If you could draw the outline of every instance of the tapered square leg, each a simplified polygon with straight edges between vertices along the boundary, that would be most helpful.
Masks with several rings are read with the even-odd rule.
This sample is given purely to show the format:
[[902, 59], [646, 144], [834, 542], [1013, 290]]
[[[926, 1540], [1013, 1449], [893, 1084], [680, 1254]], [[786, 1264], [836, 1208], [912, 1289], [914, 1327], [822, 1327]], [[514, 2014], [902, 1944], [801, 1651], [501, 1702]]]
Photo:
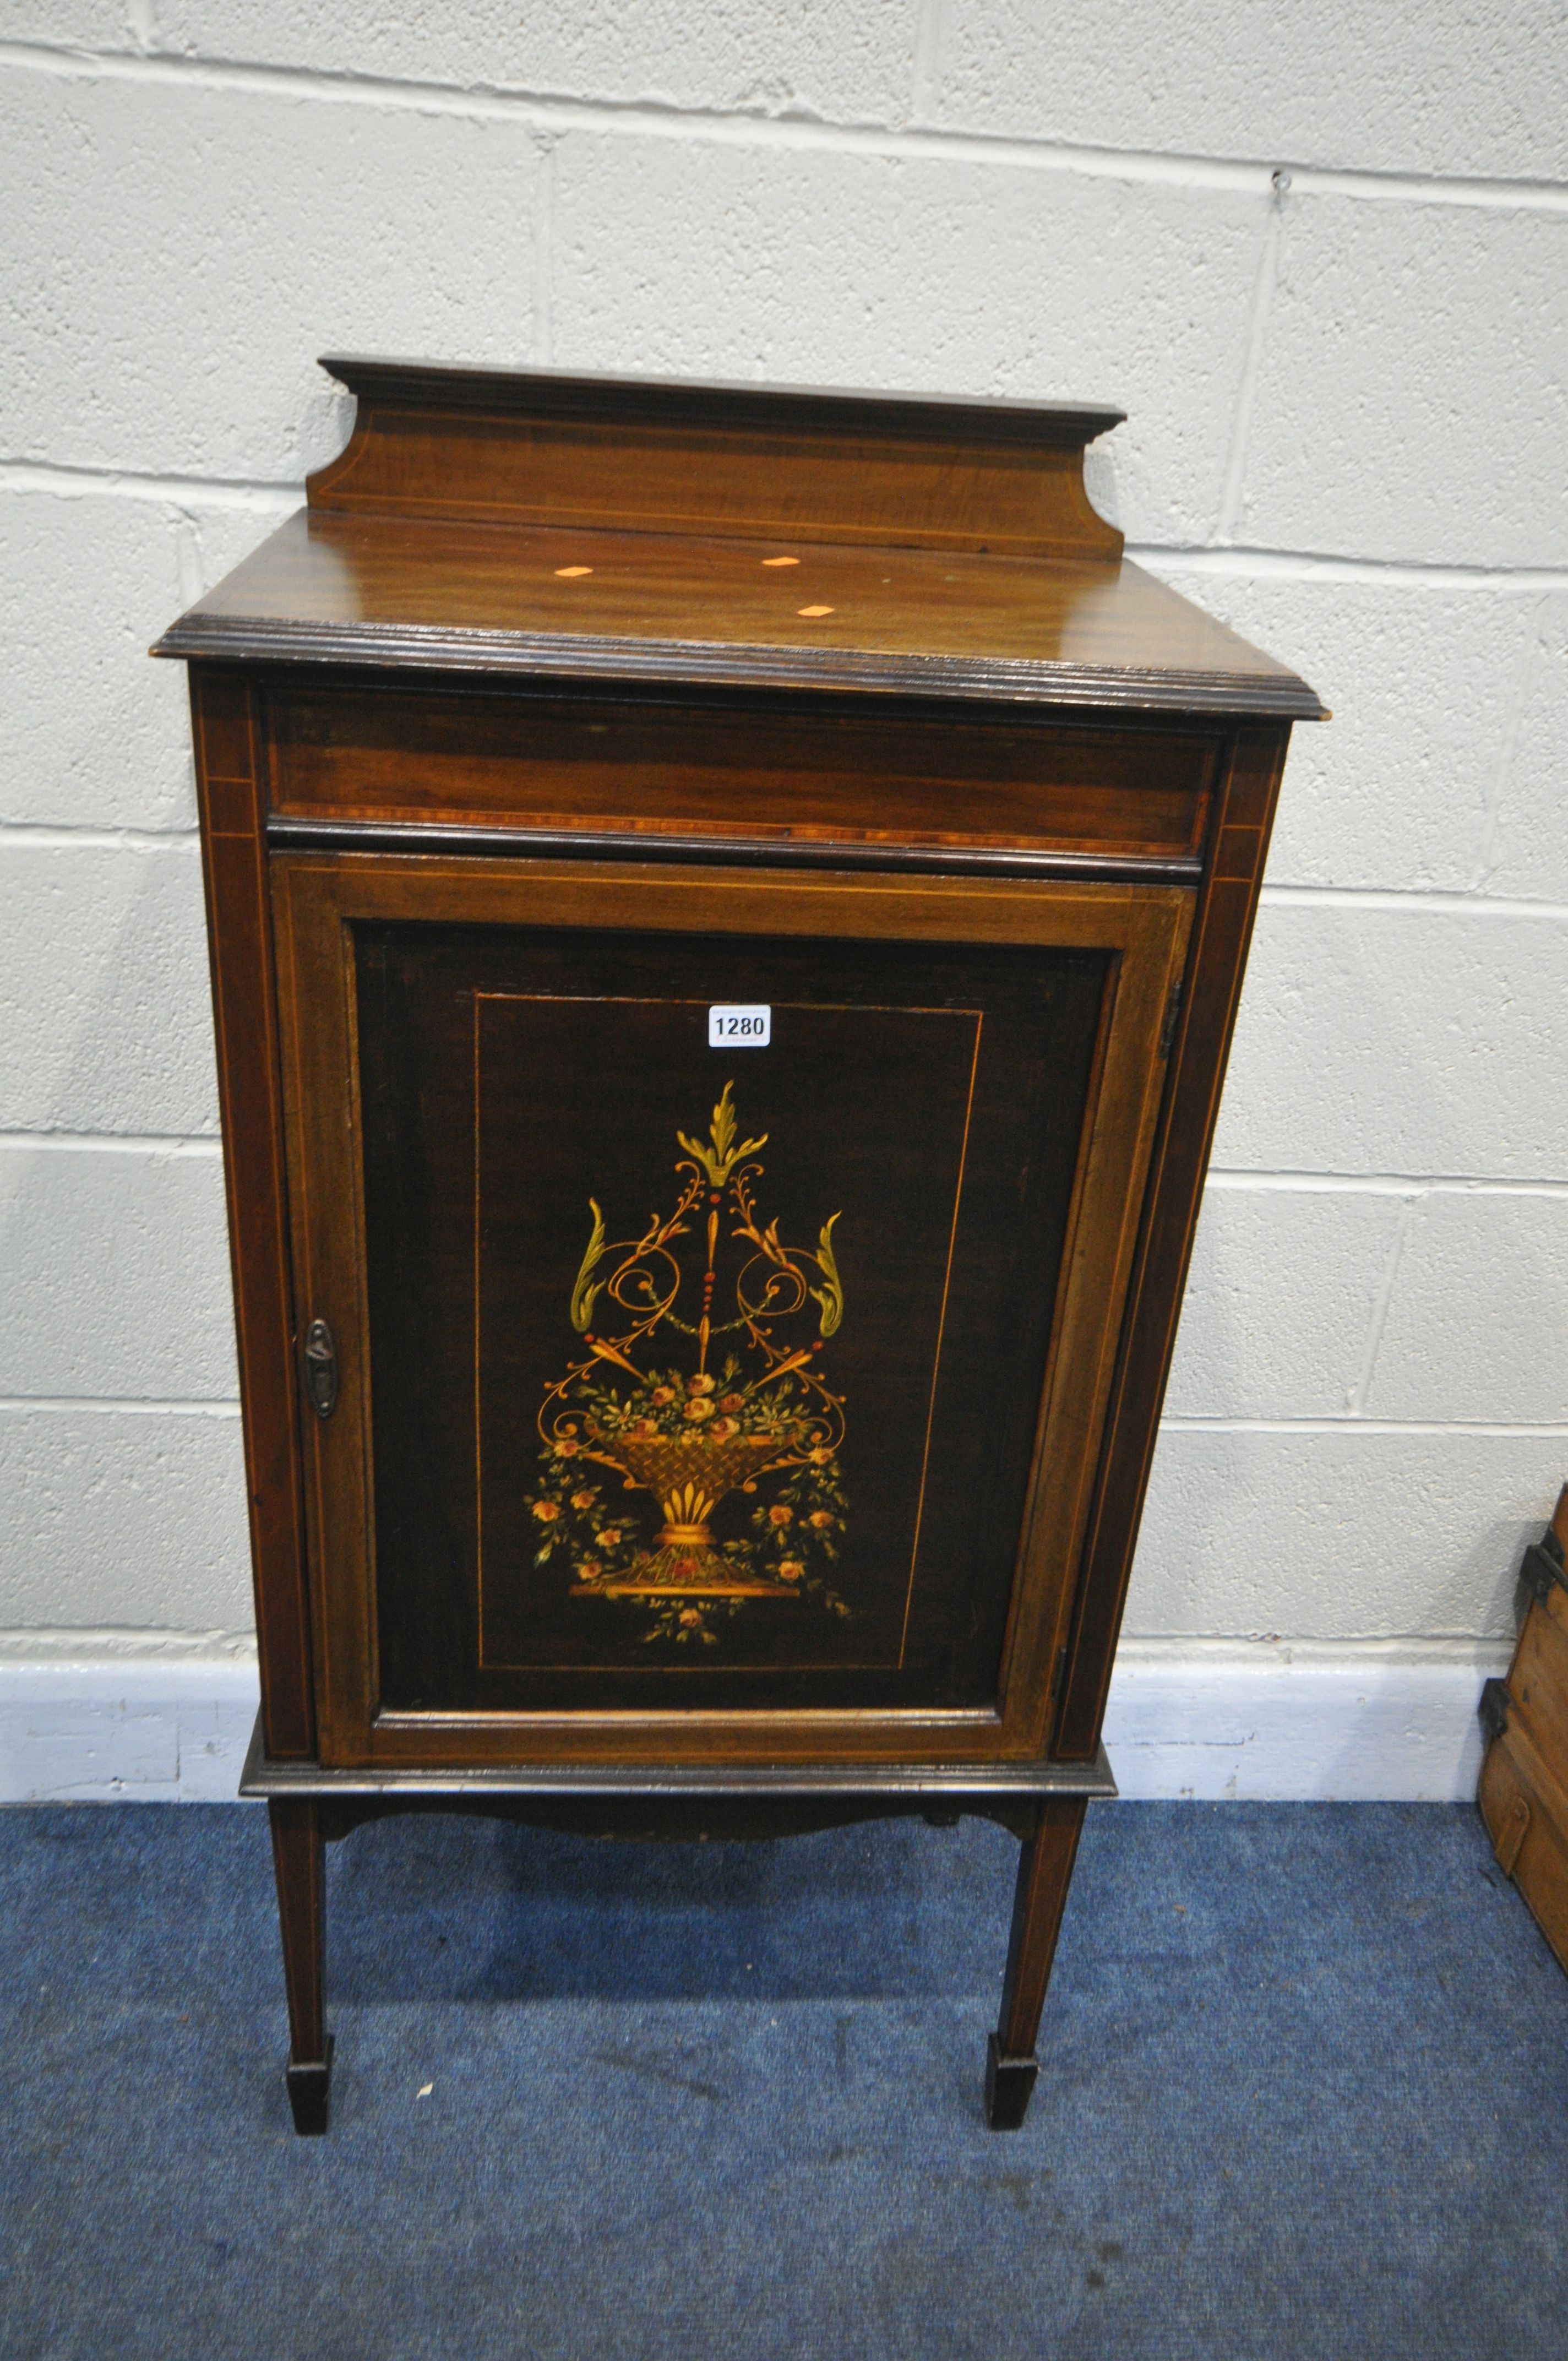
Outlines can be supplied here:
[[320, 2062], [287, 2066], [285, 2079], [296, 2134], [302, 2136], [324, 2135], [328, 2125], [331, 2070], [334, 2045], [332, 2035], [323, 2036], [323, 2055]]
[[312, 1799], [274, 1799], [269, 1801], [290, 2025], [290, 2056], [285, 2078], [297, 2134], [323, 2135], [327, 2128], [333, 2044], [323, 2026], [324, 1962], [324, 1849], [318, 1805]]
[[990, 2039], [986, 2087], [988, 2122], [993, 2130], [1014, 2130], [1022, 2127], [1037, 2073], [1035, 2046], [1086, 1806], [1085, 1797], [1052, 1797], [1040, 1804], [1035, 1832], [1023, 1843], [999, 2027]]
[[986, 2082], [986, 2106], [989, 2126], [994, 2130], [1011, 2130], [1022, 2127], [1039, 2070], [1035, 2057], [1013, 2058], [1003, 2056], [996, 2033], [989, 2036]]

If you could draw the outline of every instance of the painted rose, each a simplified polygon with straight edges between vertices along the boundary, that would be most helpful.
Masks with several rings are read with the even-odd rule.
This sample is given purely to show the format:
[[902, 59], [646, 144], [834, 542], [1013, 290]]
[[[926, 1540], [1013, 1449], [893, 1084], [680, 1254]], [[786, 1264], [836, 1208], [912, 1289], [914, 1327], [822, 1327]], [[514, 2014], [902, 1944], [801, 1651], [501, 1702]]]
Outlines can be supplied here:
[[596, 1537], [601, 1546], [608, 1549], [612, 1549], [620, 1545], [622, 1539], [621, 1530], [614, 1527], [606, 1527]]
[[768, 1511], [768, 1521], [775, 1527], [782, 1529], [788, 1526], [793, 1521], [793, 1510], [784, 1504], [774, 1504]]
[[819, 1510], [809, 1514], [807, 1521], [812, 1527], [820, 1531], [832, 1526], [837, 1521], [834, 1515], [830, 1512]]
[[536, 1519], [546, 1523], [555, 1521], [560, 1515], [559, 1504], [547, 1499], [540, 1499], [533, 1504], [532, 1512]]
[[587, 1510], [593, 1506], [596, 1497], [592, 1490], [582, 1490], [572, 1495], [570, 1504], [573, 1509], [579, 1511]]
[[710, 1400], [699, 1396], [690, 1400], [685, 1403], [684, 1415], [688, 1421], [698, 1422], [705, 1421], [712, 1416], [714, 1405]]
[[805, 1568], [802, 1562], [795, 1559], [786, 1559], [779, 1563], [776, 1570], [779, 1579], [791, 1584], [799, 1582], [804, 1576]]
[[691, 1607], [681, 1611], [679, 1620], [682, 1626], [689, 1629], [700, 1627], [704, 1620], [700, 1611]]
[[655, 1436], [659, 1431], [653, 1420], [646, 1417], [641, 1417], [633, 1421], [625, 1431], [632, 1439], [644, 1439]]
[[557, 1440], [554, 1446], [555, 1455], [565, 1458], [576, 1455], [581, 1450], [581, 1444], [573, 1436], [565, 1436]]
[[675, 1389], [668, 1386], [661, 1386], [654, 1389], [651, 1396], [652, 1402], [656, 1406], [665, 1406], [675, 1400]]
[[579, 1578], [584, 1581], [593, 1581], [601, 1572], [601, 1563], [597, 1559], [588, 1557], [578, 1563], [576, 1571]]
[[715, 1389], [715, 1381], [711, 1376], [705, 1373], [697, 1373], [687, 1379], [687, 1391], [696, 1396], [711, 1394]]
[[740, 1432], [739, 1422], [734, 1417], [720, 1417], [715, 1419], [709, 1431], [715, 1440], [725, 1439]]
[[812, 1465], [825, 1466], [830, 1461], [833, 1455], [831, 1449], [825, 1446], [818, 1446], [811, 1450], [807, 1455]]

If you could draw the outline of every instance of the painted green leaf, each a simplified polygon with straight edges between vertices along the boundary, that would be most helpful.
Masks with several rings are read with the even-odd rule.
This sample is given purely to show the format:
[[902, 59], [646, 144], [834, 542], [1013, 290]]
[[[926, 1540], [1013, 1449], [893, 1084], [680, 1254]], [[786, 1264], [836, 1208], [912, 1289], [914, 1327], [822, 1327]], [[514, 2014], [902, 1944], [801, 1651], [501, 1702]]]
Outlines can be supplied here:
[[590, 1284], [591, 1275], [604, 1253], [606, 1235], [604, 1220], [598, 1203], [590, 1198], [589, 1202], [594, 1218], [590, 1239], [573, 1289], [570, 1310], [573, 1324], [578, 1333], [587, 1333], [592, 1315], [593, 1304], [600, 1290], [599, 1285]]
[[840, 1215], [836, 1213], [821, 1229], [818, 1249], [814, 1258], [822, 1270], [827, 1285], [808, 1290], [821, 1307], [820, 1332], [824, 1338], [832, 1336], [840, 1325], [844, 1309], [843, 1292], [831, 1242], [832, 1226]]

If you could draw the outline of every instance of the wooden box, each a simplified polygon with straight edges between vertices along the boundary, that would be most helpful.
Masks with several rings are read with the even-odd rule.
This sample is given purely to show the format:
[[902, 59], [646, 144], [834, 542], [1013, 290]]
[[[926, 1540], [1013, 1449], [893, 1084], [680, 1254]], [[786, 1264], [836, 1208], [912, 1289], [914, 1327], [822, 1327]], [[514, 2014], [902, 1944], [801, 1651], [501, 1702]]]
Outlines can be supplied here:
[[1508, 1676], [1485, 1684], [1481, 1710], [1487, 1743], [1479, 1785], [1478, 1803], [1499, 1863], [1514, 1881], [1562, 1965], [1568, 1971], [1568, 1490], [1564, 1487], [1543, 1540], [1526, 1551], [1522, 1572], [1530, 1599]]
[[1022, 2121], [1046, 1981], [1086, 1798], [1112, 1791], [1100, 1721], [1289, 722], [1321, 711], [1304, 684], [1136, 570], [1083, 494], [1082, 448], [1120, 413], [574, 379], [331, 360], [359, 401], [355, 434], [294, 519], [159, 642], [192, 666], [262, 1664], [263, 1712], [244, 1788], [271, 1806], [291, 2016], [291, 2087], [302, 2129], [324, 2125], [330, 2054], [322, 2013], [322, 1841], [376, 1811], [463, 1807], [599, 1828], [778, 1830], [883, 1811], [990, 1812], [1024, 1841], [1013, 1950], [989, 2082], [993, 2123]]

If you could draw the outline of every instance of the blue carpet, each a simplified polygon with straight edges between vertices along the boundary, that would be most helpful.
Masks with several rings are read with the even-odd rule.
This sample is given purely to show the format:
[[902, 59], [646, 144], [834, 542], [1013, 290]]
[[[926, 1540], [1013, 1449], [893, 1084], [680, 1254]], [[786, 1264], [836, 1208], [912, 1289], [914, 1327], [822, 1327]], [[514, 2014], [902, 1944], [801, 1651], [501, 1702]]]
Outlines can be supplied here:
[[1024, 2132], [990, 2135], [980, 2112], [984, 2044], [996, 2003], [1016, 1846], [994, 1828], [881, 1824], [769, 1846], [615, 1847], [445, 1817], [366, 1828], [329, 1854], [330, 2015], [339, 2038], [331, 2135], [296, 2141], [279, 2075], [285, 2031], [265, 1826], [245, 1807], [18, 1808], [0, 1815], [0, 1954], [7, 2070], [0, 2101], [0, 2351], [33, 2361], [1289, 2361], [1560, 2356], [1568, 2347], [1568, 1987], [1466, 1808], [1179, 1805], [1091, 1806], [1041, 2041], [1042, 2078]]

